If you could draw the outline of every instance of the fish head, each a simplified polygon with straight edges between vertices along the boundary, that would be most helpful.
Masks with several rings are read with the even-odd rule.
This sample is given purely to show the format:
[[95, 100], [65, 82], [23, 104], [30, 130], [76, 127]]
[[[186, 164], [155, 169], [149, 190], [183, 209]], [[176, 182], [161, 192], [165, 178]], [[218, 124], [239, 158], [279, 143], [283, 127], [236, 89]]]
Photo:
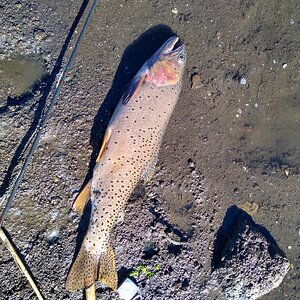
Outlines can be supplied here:
[[182, 77], [186, 61], [186, 48], [184, 44], [180, 45], [179, 47], [175, 47], [179, 39], [177, 36], [173, 36], [166, 41], [156, 52], [148, 61], [148, 67], [149, 71], [146, 77], [146, 80], [151, 82], [158, 86], [175, 85], [180, 82]]

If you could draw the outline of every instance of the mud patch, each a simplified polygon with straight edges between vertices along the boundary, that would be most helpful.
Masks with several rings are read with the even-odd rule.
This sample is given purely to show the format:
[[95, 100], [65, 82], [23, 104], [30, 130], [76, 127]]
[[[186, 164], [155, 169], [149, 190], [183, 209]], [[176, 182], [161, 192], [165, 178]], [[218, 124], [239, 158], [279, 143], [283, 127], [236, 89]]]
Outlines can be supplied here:
[[34, 59], [27, 57], [21, 56], [19, 57], [13, 57], [1, 60], [0, 61], [0, 80], [2, 83], [1, 89], [4, 90], [4, 94], [6, 94], [10, 97], [20, 97], [41, 80], [44, 74], [44, 67], [42, 63], [36, 59]]

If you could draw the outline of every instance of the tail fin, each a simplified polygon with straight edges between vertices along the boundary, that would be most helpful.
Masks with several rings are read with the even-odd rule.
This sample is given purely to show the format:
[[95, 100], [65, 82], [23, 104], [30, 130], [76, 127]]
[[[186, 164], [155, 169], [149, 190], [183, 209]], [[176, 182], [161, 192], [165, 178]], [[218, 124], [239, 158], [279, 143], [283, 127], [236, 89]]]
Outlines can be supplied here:
[[113, 249], [111, 245], [108, 246], [105, 252], [98, 257], [94, 256], [94, 254], [87, 251], [83, 244], [72, 266], [67, 278], [66, 285], [66, 290], [71, 291], [89, 287], [97, 280], [103, 283], [111, 288], [115, 291], [117, 288], [117, 276], [115, 260], [115, 254]]

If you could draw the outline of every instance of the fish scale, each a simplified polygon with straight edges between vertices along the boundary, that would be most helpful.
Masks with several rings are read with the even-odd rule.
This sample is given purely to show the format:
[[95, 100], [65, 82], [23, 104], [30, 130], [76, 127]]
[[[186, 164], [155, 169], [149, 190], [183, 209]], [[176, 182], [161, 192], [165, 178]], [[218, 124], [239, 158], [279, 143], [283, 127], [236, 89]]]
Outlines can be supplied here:
[[104, 142], [95, 166], [91, 182], [75, 202], [75, 206], [85, 207], [81, 202], [91, 201], [91, 216], [89, 226], [78, 254], [68, 275], [66, 286], [69, 291], [91, 286], [97, 279], [115, 290], [117, 286], [117, 276], [115, 262], [115, 254], [111, 244], [111, 232], [114, 226], [122, 217], [125, 205], [137, 183], [140, 179], [148, 175], [149, 170], [153, 169], [156, 162], [160, 145], [170, 117], [180, 94], [182, 76], [185, 63], [185, 45], [173, 50], [178, 38], [172, 37], [148, 60], [134, 78], [121, 99], [113, 115], [106, 131]]

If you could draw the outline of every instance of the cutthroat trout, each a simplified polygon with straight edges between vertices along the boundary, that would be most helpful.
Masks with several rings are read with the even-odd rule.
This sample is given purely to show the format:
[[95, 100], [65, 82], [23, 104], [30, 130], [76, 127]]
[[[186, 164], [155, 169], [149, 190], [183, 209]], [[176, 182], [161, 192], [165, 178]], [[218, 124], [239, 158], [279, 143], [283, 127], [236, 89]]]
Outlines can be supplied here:
[[119, 102], [106, 131], [103, 143], [94, 168], [92, 178], [76, 199], [74, 209], [82, 213], [86, 204], [90, 199], [92, 208], [89, 226], [78, 254], [69, 272], [66, 284], [66, 289], [71, 291], [92, 286], [96, 280], [100, 281], [114, 290], [117, 288], [117, 276], [114, 250], [111, 244], [110, 234], [114, 226], [122, 217], [125, 205], [132, 192], [139, 180], [143, 179], [148, 181], [153, 174], [162, 138], [173, 110], [180, 94], [182, 78], [186, 60], [185, 44], [175, 48], [179, 37], [170, 37], [146, 62], [133, 79]]

